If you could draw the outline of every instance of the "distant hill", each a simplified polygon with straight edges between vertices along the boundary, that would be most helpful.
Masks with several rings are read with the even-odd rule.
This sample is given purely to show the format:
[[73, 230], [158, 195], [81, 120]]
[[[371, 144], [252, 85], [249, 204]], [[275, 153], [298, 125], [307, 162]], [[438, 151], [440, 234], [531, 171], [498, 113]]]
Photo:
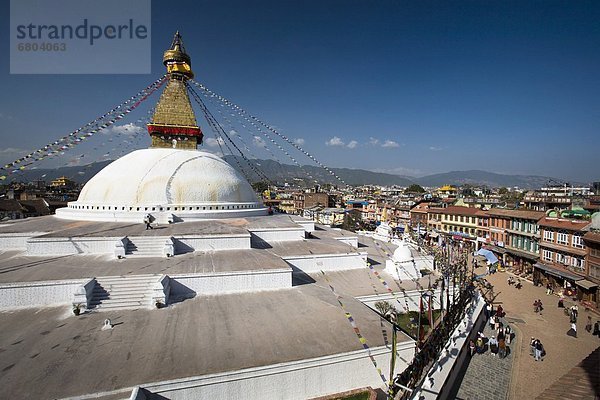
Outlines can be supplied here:
[[489, 187], [512, 187], [517, 186], [520, 188], [532, 189], [547, 186], [550, 179], [556, 181], [556, 179], [548, 177], [531, 175], [507, 175], [478, 170], [469, 170], [467, 171], [454, 171], [443, 173], [430, 175], [415, 179], [421, 186], [436, 187], [448, 184], [459, 186], [464, 184], [481, 185], [485, 185]]
[[[483, 185], [490, 187], [511, 187], [516, 186], [527, 189], [539, 188], [547, 185], [550, 179], [557, 180], [549, 177], [526, 175], [507, 175], [488, 172], [479, 170], [457, 171], [430, 175], [419, 178], [413, 178], [391, 174], [375, 172], [361, 169], [335, 168], [329, 168], [349, 185], [359, 185], [370, 184], [388, 186], [395, 185], [405, 187], [415, 183], [425, 187], [438, 187], [446, 184], [450, 184], [459, 186], [464, 184]], [[340, 184], [335, 178], [321, 167], [304, 165], [301, 168], [295, 165], [283, 164], [273, 160], [253, 160], [261, 171], [265, 173], [271, 181], [278, 183], [302, 183], [311, 186], [315, 182], [307, 176], [309, 174], [320, 183]], [[98, 172], [113, 160], [106, 160], [85, 165], [46, 169], [25, 170], [12, 176], [8, 180], [32, 181], [42, 179], [48, 182], [61, 176], [65, 176], [79, 183], [85, 183]], [[242, 158], [237, 156], [227, 155], [225, 159], [230, 165], [239, 170], [238, 161], [250, 176], [250, 181], [260, 181], [260, 177], [250, 169]]]
[[[320, 183], [327, 183], [339, 185], [339, 181], [321, 167], [304, 165], [301, 168], [295, 165], [283, 164], [273, 160], [253, 160], [271, 181], [282, 183], [287, 182], [291, 183], [300, 180], [304, 181], [308, 184], [312, 184], [313, 180], [308, 177], [309, 174]], [[336, 168], [329, 168], [348, 184], [353, 185], [365, 185], [363, 184], [408, 186], [414, 183], [413, 181], [404, 177], [396, 175], [376, 172], [360, 169]], [[224, 158], [230, 165], [239, 170], [236, 159], [248, 173], [251, 172], [247, 164], [241, 157], [228, 155]], [[251, 173], [251, 180], [260, 180], [257, 174]]]
[[50, 181], [62, 176], [64, 176], [79, 183], [85, 183], [92, 177], [107, 165], [114, 160], [105, 160], [107, 161], [95, 162], [90, 164], [78, 166], [72, 166], [49, 169], [27, 169], [16, 174], [9, 176], [8, 181], [18, 181], [29, 182], [41, 179], [49, 183]]

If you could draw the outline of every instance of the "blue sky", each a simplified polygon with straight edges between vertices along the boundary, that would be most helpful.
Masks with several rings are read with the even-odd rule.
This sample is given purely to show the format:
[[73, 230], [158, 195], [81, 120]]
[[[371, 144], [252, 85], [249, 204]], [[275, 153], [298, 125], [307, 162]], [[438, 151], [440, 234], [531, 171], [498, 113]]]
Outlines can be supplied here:
[[[328, 166], [358, 168], [416, 176], [453, 170], [479, 169], [501, 173], [543, 175], [586, 182], [600, 179], [600, 23], [600, 1], [471, 1], [467, 2], [387, 1], [220, 1], [160, 2], [152, 2], [152, 75], [10, 75], [8, 57], [0, 63], [0, 133], [3, 144], [0, 161], [9, 161], [63, 136], [113, 107], [163, 74], [162, 53], [169, 45], [174, 31], [181, 31], [198, 81], [271, 124], [291, 138], [303, 140], [303, 147]], [[9, 54], [8, 28], [3, 29], [0, 45], [1, 54]], [[0, 20], [8, 27], [9, 2], [3, 1]], [[204, 132], [209, 133], [207, 122], [199, 120]]]

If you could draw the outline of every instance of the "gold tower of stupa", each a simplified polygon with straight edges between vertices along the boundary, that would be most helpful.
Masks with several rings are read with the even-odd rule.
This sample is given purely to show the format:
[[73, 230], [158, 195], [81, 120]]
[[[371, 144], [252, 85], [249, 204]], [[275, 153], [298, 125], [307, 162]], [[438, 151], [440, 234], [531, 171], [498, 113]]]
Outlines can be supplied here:
[[195, 150], [202, 141], [203, 134], [197, 124], [195, 116], [186, 88], [186, 81], [194, 77], [191, 67], [191, 59], [185, 50], [180, 33], [176, 32], [170, 48], [164, 52], [163, 63], [167, 69], [167, 84], [156, 106], [152, 121], [147, 125], [148, 131], [152, 139], [151, 147], [187, 149]]

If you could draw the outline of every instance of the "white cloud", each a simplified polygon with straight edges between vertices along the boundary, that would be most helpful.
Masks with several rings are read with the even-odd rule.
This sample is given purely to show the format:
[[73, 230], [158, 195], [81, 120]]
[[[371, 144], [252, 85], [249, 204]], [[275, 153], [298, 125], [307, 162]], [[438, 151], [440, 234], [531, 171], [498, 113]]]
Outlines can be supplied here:
[[3, 163], [12, 162], [16, 159], [22, 157], [30, 152], [30, 150], [23, 149], [19, 148], [10, 148], [0, 149], [0, 163], [5, 164]]
[[396, 142], [391, 140], [385, 140], [385, 141], [381, 146], [381, 147], [388, 148], [396, 148], [401, 146]]
[[440, 151], [444, 148], [441, 147], [431, 146], [430, 145], [429, 150], [434, 151]]
[[358, 143], [357, 141], [353, 140], [351, 141], [347, 144], [347, 146], [348, 148], [353, 149], [357, 147]]
[[224, 144], [224, 140], [220, 137], [218, 138], [208, 137], [203, 140], [206, 145], [210, 147], [216, 147]]
[[339, 137], [335, 136], [324, 143], [328, 146], [344, 146], [345, 144]]
[[423, 171], [416, 169], [406, 167], [398, 166], [400, 167], [388, 168], [384, 168], [374, 169], [371, 171], [375, 172], [379, 172], [392, 174], [399, 175], [415, 176], [419, 176], [423, 175]]
[[305, 141], [303, 138], [297, 138], [293, 140], [294, 143], [301, 146], [302, 145], [304, 145]]
[[253, 139], [253, 144], [257, 147], [266, 147], [266, 145], [265, 140], [258, 136], [254, 136]]
[[379, 139], [372, 137], [370, 137], [369, 140], [369, 144], [374, 146], [379, 144]]
[[135, 123], [129, 123], [124, 125], [113, 125], [103, 130], [102, 133], [109, 134], [125, 134], [134, 135], [147, 132], [145, 128], [134, 124]]

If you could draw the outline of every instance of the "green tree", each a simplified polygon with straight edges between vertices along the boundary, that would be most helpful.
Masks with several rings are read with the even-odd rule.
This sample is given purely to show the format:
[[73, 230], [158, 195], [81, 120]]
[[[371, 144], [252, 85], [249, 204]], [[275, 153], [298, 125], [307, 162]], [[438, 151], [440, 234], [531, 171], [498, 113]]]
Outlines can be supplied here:
[[268, 190], [269, 186], [266, 182], [262, 181], [258, 181], [260, 182], [255, 182], [251, 184], [252, 188], [258, 193], [261, 194], [266, 190]]
[[510, 191], [505, 187], [501, 187], [500, 189], [499, 187], [498, 194], [501, 195], [505, 195]]
[[425, 189], [419, 185], [417, 184], [413, 184], [411, 185], [405, 189], [404, 193], [425, 193]]

